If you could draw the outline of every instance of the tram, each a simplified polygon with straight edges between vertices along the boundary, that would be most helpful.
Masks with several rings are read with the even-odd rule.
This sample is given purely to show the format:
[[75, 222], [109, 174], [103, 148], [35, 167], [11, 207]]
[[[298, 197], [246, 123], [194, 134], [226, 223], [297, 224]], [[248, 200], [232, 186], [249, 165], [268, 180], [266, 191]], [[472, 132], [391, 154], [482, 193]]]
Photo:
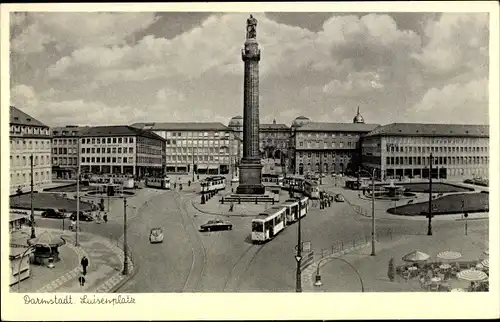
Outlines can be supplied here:
[[315, 182], [309, 180], [305, 180], [303, 186], [303, 190], [302, 192], [311, 199], [319, 199], [320, 195], [320, 190], [319, 185]]
[[303, 191], [303, 187], [304, 179], [300, 177], [296, 176], [289, 176], [282, 179], [282, 186], [284, 190], [288, 190], [293, 189], [294, 191], [301, 192]]
[[200, 183], [201, 188], [200, 192], [205, 193], [207, 192], [224, 190], [226, 187], [225, 181], [226, 181], [225, 177], [221, 176], [212, 176], [214, 177], [209, 177]]
[[166, 189], [170, 189], [170, 178], [166, 177], [160, 177], [162, 178], [156, 177], [149, 177], [145, 179], [145, 185], [148, 187]]
[[299, 214], [301, 218], [305, 216], [307, 216], [306, 215], [308, 211], [309, 203], [309, 198], [306, 196], [302, 196], [304, 197], [300, 198], [299, 204], [300, 208]]
[[300, 209], [299, 200], [295, 200], [291, 199], [283, 203], [283, 205], [286, 209], [285, 214], [286, 221], [286, 225], [292, 224], [292, 223], [296, 222], [299, 218]]
[[260, 243], [268, 241], [272, 239], [280, 232], [285, 229], [285, 218], [286, 208], [282, 206], [275, 206], [268, 209], [261, 213], [252, 220], [252, 229], [251, 238], [254, 243]]

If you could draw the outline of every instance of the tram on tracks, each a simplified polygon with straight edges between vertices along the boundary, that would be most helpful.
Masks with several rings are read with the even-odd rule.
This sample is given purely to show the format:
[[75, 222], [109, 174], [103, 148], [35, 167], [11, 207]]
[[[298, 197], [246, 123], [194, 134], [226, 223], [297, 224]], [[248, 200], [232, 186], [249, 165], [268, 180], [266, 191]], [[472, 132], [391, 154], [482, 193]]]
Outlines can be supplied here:
[[282, 179], [282, 186], [284, 190], [288, 190], [288, 191], [292, 190], [296, 192], [302, 192], [303, 190], [303, 186], [305, 179], [301, 177], [297, 176], [288, 176]]
[[226, 188], [226, 178], [222, 176], [212, 176], [214, 177], [209, 177], [204, 180], [200, 183], [200, 192], [203, 193], [214, 191], [217, 192]]
[[262, 243], [268, 241], [272, 239], [280, 232], [285, 229], [285, 218], [286, 208], [282, 206], [275, 206], [266, 210], [255, 217], [252, 221], [252, 231], [251, 235], [253, 243]]
[[145, 179], [145, 183], [146, 187], [156, 188], [165, 189], [169, 189], [171, 188], [170, 179], [169, 177], [148, 177]]
[[319, 199], [320, 197], [320, 189], [319, 185], [316, 182], [308, 180], [305, 180], [303, 184], [303, 190], [302, 192], [311, 199]]

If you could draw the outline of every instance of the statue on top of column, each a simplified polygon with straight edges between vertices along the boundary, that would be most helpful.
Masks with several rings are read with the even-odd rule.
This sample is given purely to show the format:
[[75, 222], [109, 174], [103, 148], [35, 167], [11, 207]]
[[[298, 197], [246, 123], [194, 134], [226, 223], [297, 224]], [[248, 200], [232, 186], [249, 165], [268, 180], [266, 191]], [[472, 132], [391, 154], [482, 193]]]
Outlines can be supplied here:
[[256, 37], [256, 33], [257, 19], [255, 19], [251, 14], [250, 16], [247, 20], [247, 39], [255, 39]]

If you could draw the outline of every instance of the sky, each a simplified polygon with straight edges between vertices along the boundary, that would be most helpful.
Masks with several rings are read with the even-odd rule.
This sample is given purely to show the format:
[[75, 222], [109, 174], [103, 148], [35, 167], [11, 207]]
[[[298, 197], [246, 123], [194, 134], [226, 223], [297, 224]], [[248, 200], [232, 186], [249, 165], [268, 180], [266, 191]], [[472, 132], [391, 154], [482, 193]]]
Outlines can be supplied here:
[[[10, 13], [10, 42], [11, 104], [50, 126], [125, 124], [137, 122], [220, 122], [226, 125], [233, 116], [243, 115], [243, 81], [244, 65], [241, 54], [246, 34], [246, 23], [249, 13], [160, 12], [118, 13], [19, 13]], [[366, 123], [381, 124], [400, 122], [488, 124], [489, 13], [290, 13], [253, 13], [257, 21], [257, 40], [261, 49], [260, 72], [260, 123], [278, 122], [289, 125], [297, 117], [302, 115], [321, 122], [352, 122], [358, 105]]]

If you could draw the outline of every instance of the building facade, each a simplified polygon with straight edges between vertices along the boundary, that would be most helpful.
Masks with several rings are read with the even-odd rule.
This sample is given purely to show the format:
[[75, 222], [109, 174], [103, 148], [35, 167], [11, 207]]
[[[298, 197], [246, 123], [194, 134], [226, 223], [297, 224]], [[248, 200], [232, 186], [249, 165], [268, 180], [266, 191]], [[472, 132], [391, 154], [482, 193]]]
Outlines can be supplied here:
[[375, 169], [378, 177], [385, 178], [429, 178], [429, 173], [430, 156], [432, 153], [433, 161], [432, 177], [445, 179], [454, 178], [472, 178], [476, 177], [487, 178], [489, 161], [489, 126], [481, 125], [399, 123], [382, 126], [369, 133], [363, 138], [362, 149], [362, 159], [363, 167], [370, 170]]
[[33, 181], [34, 189], [41, 189], [52, 182], [51, 155], [51, 143], [50, 128], [14, 106], [10, 106], [10, 194], [14, 194], [19, 189], [24, 192], [31, 190], [31, 158], [33, 158]]
[[81, 132], [86, 130], [90, 127], [82, 127], [71, 125], [64, 127], [56, 127], [52, 128], [52, 178], [72, 179], [76, 179], [77, 174], [79, 153], [78, 142]]
[[165, 168], [167, 174], [208, 174], [213, 175], [230, 173], [234, 168], [234, 164], [238, 151], [238, 140], [231, 129], [220, 123], [138, 123], [132, 124], [132, 126], [146, 131], [151, 131], [166, 140], [166, 164]]
[[165, 162], [165, 140], [161, 137], [149, 131], [145, 131], [134, 127], [123, 125], [118, 126], [101, 126], [93, 127], [81, 132], [80, 144], [79, 148], [80, 154], [80, 158], [81, 173], [106, 174], [127, 174], [140, 177], [147, 176], [158, 176], [163, 175]]
[[344, 174], [355, 173], [360, 165], [361, 158], [360, 147], [361, 137], [376, 128], [378, 124], [365, 124], [364, 120], [360, 114], [358, 108], [358, 113], [354, 118], [352, 123], [334, 123], [312, 122], [307, 118], [303, 116], [296, 118], [292, 124], [292, 133], [291, 137], [293, 153], [292, 160], [294, 173], [300, 175], [304, 175], [309, 173], [324, 174]]

